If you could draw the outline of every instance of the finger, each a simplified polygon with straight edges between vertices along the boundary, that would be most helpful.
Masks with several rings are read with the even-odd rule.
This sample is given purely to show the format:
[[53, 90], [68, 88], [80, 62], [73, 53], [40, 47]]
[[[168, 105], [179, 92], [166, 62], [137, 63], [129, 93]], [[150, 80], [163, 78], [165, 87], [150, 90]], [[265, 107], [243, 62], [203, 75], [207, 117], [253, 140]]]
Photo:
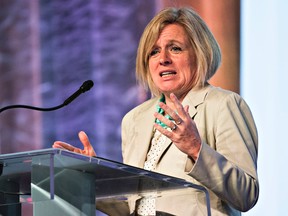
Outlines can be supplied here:
[[162, 102], [160, 102], [159, 105], [159, 107], [163, 109], [166, 114], [167, 114], [174, 119], [175, 116], [176, 118], [177, 113], [166, 104]]
[[181, 116], [186, 114], [183, 106], [174, 93], [171, 93], [170, 96], [171, 100], [173, 103], [177, 111]]
[[167, 105], [161, 102], [160, 104], [159, 102], [159, 105], [165, 112], [166, 113], [178, 124], [181, 124], [182, 120], [180, 116], [181, 115], [179, 115]]
[[78, 148], [75, 148], [74, 151], [76, 153], [82, 154], [82, 150]]
[[85, 149], [86, 148], [90, 148], [91, 146], [91, 144], [87, 135], [84, 131], [80, 131], [78, 135], [80, 140], [82, 143]]
[[69, 144], [64, 142], [59, 141], [55, 141], [53, 145], [53, 148], [58, 148], [65, 149], [70, 151], [74, 151], [75, 148]]
[[89, 156], [96, 156], [96, 152], [95, 152], [93, 147], [89, 140], [88, 136], [87, 135], [84, 131], [80, 131], [78, 134], [79, 138], [82, 143], [84, 147], [84, 152], [86, 153], [83, 153]]
[[51, 146], [54, 148], [64, 149], [62, 146], [56, 143], [55, 143]]
[[189, 105], [186, 105], [184, 108], [185, 111], [188, 115], [189, 113]]
[[156, 123], [154, 123], [154, 125], [155, 129], [159, 131], [161, 133], [167, 137], [171, 139], [172, 135], [173, 136], [172, 132], [168, 131], [170, 130], [165, 129], [158, 124]]
[[166, 125], [171, 128], [173, 128], [175, 124], [170, 120], [163, 116], [163, 115], [156, 112], [154, 114], [155, 119], [156, 118]]

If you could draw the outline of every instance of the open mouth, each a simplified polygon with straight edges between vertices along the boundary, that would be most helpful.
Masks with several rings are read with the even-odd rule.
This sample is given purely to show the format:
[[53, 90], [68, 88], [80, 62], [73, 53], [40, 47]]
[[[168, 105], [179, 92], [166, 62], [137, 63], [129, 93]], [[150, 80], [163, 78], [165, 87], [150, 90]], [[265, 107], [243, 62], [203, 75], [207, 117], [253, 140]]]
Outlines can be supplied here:
[[176, 75], [176, 72], [172, 71], [164, 71], [166, 72], [161, 72], [160, 75], [161, 77], [172, 76]]

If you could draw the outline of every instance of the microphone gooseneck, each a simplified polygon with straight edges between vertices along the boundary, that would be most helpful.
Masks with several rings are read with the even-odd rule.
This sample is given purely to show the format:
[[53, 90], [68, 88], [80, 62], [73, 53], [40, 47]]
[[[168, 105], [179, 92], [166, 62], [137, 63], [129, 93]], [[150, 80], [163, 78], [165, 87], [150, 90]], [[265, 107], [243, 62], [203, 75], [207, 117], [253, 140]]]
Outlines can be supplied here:
[[40, 111], [51, 111], [59, 109], [67, 105], [73, 101], [75, 99], [81, 94], [87, 92], [85, 91], [89, 91], [92, 88], [94, 84], [92, 80], [88, 80], [84, 82], [79, 89], [68, 98], [60, 105], [53, 107], [47, 108], [43, 108], [26, 105], [12, 105], [4, 107], [0, 109], [0, 113], [6, 110], [18, 108], [30, 109]]
[[64, 104], [64, 106], [69, 104], [70, 103], [75, 99], [81, 94], [85, 92], [90, 90], [93, 86], [94, 84], [92, 80], [89, 80], [85, 81], [77, 91], [64, 101], [63, 106]]

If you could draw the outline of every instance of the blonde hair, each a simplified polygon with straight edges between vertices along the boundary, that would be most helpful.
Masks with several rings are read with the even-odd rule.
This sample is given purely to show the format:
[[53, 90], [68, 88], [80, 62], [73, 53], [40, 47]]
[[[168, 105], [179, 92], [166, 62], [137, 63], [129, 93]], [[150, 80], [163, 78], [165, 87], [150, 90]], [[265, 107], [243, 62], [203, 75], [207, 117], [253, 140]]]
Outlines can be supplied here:
[[177, 24], [183, 27], [187, 35], [187, 37], [195, 53], [196, 63], [197, 68], [194, 76], [195, 78], [194, 82], [191, 87], [198, 86], [204, 86], [207, 81], [214, 75], [221, 62], [221, 53], [219, 45], [211, 32], [205, 23], [197, 13], [190, 8], [185, 7], [183, 8], [167, 8], [159, 12], [149, 23], [146, 27], [141, 37], [138, 48], [136, 60], [136, 76], [139, 83], [143, 85], [145, 89], [149, 88], [152, 94], [158, 97], [161, 93], [155, 85], [151, 77], [149, 70], [149, 59], [152, 48], [156, 42], [162, 30], [169, 24]]

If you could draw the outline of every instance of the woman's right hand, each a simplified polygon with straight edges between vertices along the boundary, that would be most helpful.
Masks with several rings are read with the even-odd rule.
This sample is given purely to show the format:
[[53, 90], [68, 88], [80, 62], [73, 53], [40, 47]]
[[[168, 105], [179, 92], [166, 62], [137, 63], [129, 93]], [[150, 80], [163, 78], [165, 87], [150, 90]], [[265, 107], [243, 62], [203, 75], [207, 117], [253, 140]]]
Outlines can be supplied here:
[[67, 143], [60, 141], [55, 141], [53, 145], [51, 146], [54, 148], [58, 148], [67, 150], [73, 152], [88, 156], [92, 157], [95, 156], [96, 156], [96, 154], [92, 145], [91, 144], [87, 135], [84, 131], [80, 131], [78, 135], [81, 142], [82, 142], [84, 149], [77, 148]]

